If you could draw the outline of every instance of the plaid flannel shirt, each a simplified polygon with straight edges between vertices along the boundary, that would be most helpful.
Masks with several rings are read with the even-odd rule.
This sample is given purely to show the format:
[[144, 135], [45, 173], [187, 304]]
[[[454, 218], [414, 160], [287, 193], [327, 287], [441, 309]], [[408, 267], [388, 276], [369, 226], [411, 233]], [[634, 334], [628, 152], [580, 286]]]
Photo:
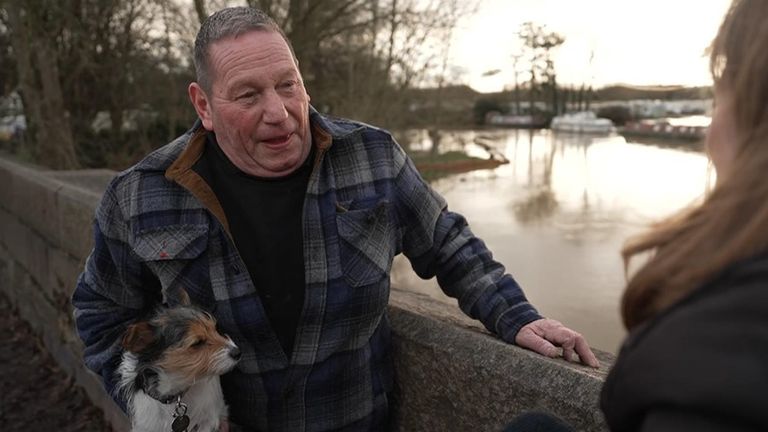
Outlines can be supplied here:
[[409, 258], [417, 274], [425, 278], [435, 276], [445, 293], [457, 299], [462, 310], [509, 343], [523, 325], [540, 318], [518, 285], [470, 230], [463, 217], [447, 210], [444, 200], [423, 181], [413, 164], [388, 132], [360, 123], [323, 117], [311, 108], [310, 119], [316, 156], [305, 199], [303, 220], [306, 293], [292, 357], [287, 359], [265, 315], [258, 293], [228, 233], [227, 219], [211, 190], [191, 168], [204, 146], [205, 133], [199, 122], [187, 133], [151, 154], [135, 166], [117, 175], [107, 188], [94, 218], [95, 244], [72, 298], [78, 331], [85, 344], [85, 365], [101, 375], [109, 392], [114, 390], [115, 372], [121, 353], [119, 341], [125, 326], [184, 288], [194, 303], [214, 314], [223, 333], [228, 334], [244, 353], [236, 368], [221, 378], [232, 421], [252, 430], [288, 431], [385, 430], [388, 416], [387, 393], [392, 387], [390, 332], [386, 311], [389, 294], [389, 273], [394, 255], [402, 252]]

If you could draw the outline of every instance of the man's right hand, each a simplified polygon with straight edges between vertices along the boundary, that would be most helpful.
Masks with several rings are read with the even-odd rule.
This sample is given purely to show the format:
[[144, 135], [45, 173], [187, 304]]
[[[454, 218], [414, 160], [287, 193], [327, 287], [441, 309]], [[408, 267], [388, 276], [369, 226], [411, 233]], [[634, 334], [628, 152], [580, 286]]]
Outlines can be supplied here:
[[558, 347], [562, 348], [562, 356], [566, 361], [576, 362], [580, 361], [584, 364], [596, 368], [600, 366], [599, 362], [582, 335], [566, 327], [558, 321], [550, 319], [541, 319], [532, 322], [521, 328], [515, 339], [516, 344], [548, 357], [557, 357], [561, 351]]

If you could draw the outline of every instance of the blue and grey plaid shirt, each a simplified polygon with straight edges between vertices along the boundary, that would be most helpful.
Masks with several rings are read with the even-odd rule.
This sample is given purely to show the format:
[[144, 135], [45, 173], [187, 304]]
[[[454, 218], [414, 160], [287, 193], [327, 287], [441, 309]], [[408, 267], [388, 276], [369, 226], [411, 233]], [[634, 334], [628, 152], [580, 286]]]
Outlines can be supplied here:
[[471, 233], [463, 217], [446, 209], [445, 201], [424, 182], [403, 150], [386, 131], [350, 121], [326, 118], [311, 109], [310, 117], [316, 156], [305, 199], [303, 220], [306, 293], [292, 357], [287, 359], [267, 319], [258, 294], [228, 232], [227, 218], [207, 184], [191, 168], [204, 149], [205, 133], [198, 122], [190, 131], [120, 174], [109, 185], [95, 215], [95, 244], [73, 296], [77, 328], [85, 344], [85, 363], [102, 376], [109, 391], [113, 390], [120, 353], [119, 339], [127, 324], [183, 288], [195, 303], [213, 313], [221, 329], [242, 349], [243, 356], [235, 370], [221, 378], [232, 421], [251, 429], [277, 431], [382, 430], [387, 422], [387, 393], [392, 387], [390, 333], [386, 312], [389, 294], [389, 273], [394, 255], [404, 252], [421, 278], [436, 276], [445, 293], [457, 299], [462, 310], [510, 343], [520, 328], [539, 317], [515, 281], [492, 256], [483, 243]]

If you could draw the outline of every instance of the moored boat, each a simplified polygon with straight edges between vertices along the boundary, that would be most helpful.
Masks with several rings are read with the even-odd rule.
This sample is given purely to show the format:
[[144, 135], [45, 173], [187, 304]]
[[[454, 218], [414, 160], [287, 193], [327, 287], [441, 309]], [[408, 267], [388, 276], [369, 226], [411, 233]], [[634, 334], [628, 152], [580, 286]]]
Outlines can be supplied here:
[[632, 138], [636, 137], [641, 138], [656, 138], [671, 139], [687, 141], [698, 141], [704, 138], [707, 130], [707, 126], [683, 125], [674, 125], [665, 120], [658, 120], [656, 121], [641, 121], [628, 123], [620, 129], [619, 133], [628, 138]]
[[535, 115], [521, 115], [503, 114], [496, 112], [490, 112], [486, 115], [485, 124], [491, 126], [499, 126], [526, 129], [541, 129], [546, 127], [546, 117]]
[[582, 112], [569, 113], [554, 117], [549, 127], [554, 131], [558, 132], [581, 133], [603, 134], [615, 132], [616, 128], [610, 119], [602, 118], [598, 118], [592, 111], [580, 111]]

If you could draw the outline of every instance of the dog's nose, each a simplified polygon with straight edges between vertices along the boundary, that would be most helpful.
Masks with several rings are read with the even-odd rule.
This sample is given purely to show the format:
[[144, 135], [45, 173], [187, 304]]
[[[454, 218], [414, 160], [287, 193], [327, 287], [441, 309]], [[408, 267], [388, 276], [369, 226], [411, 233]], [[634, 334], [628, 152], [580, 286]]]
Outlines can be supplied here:
[[242, 354], [240, 349], [238, 347], [234, 347], [230, 349], [229, 354], [234, 360], [238, 360], [240, 359]]

